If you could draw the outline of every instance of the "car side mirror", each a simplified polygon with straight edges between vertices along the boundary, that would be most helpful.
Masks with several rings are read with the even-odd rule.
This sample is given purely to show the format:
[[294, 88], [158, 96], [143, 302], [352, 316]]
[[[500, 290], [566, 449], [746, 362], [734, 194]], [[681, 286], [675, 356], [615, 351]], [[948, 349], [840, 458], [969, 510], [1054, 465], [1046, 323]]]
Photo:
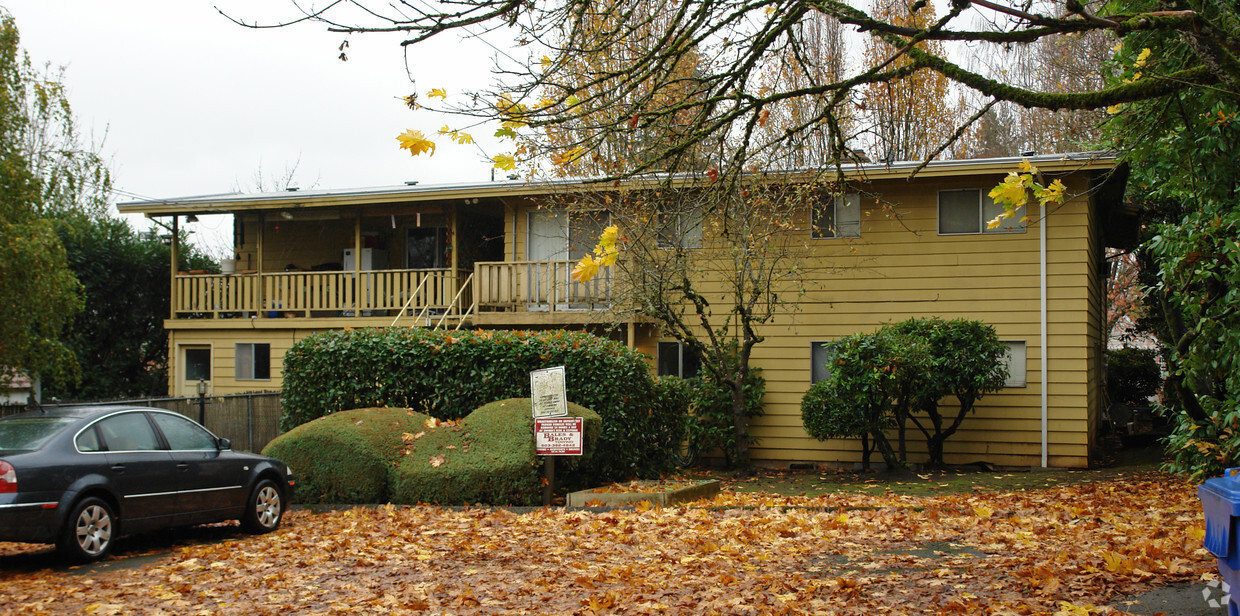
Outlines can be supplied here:
[[217, 438], [217, 446], [219, 450], [227, 450], [231, 449], [231, 442], [229, 438]]

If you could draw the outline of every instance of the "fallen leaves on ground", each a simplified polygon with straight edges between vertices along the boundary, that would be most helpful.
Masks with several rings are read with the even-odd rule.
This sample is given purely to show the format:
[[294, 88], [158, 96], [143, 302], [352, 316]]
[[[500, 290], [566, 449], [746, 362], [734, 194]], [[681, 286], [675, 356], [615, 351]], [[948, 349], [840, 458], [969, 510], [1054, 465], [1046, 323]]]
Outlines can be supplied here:
[[589, 491], [595, 493], [646, 493], [669, 492], [698, 485], [704, 482], [697, 480], [679, 480], [666, 479], [662, 480], [639, 480], [622, 483], [612, 483]]
[[132, 569], [111, 569], [85, 578], [51, 570], [11, 572], [0, 569], [0, 589], [6, 612], [40, 614], [88, 613], [167, 614], [650, 614], [1047, 614], [1094, 614], [1114, 612], [1105, 604], [1168, 582], [1209, 578], [1216, 561], [1200, 547], [1202, 516], [1194, 485], [1165, 475], [1153, 474], [1090, 484], [1024, 492], [928, 497], [840, 494], [811, 498], [732, 492], [685, 507], [629, 509], [601, 512], [545, 508], [522, 514], [500, 509], [416, 507], [359, 508], [322, 514], [292, 511], [281, 530], [268, 535], [186, 547], [155, 563]]

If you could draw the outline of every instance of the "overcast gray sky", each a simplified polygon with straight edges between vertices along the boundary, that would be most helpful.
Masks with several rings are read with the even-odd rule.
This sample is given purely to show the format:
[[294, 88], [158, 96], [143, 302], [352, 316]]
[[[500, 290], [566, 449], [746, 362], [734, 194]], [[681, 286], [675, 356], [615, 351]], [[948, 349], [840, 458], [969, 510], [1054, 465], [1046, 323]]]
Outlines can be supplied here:
[[[406, 109], [398, 98], [416, 89], [423, 97], [432, 87], [456, 92], [489, 84], [490, 48], [454, 37], [417, 45], [409, 53], [410, 82], [398, 37], [379, 35], [349, 36], [348, 62], [337, 59], [344, 35], [328, 33], [321, 24], [301, 24], [285, 29], [253, 30], [234, 25], [217, 12], [215, 5], [248, 21], [274, 22], [273, 15], [293, 16], [291, 3], [283, 0], [0, 0], [16, 20], [24, 48], [35, 62], [67, 66], [68, 95], [83, 132], [106, 137], [103, 151], [113, 162], [119, 201], [254, 190], [257, 170], [270, 180], [297, 162], [300, 187], [337, 188], [392, 185], [415, 179], [423, 183], [489, 181], [491, 165], [476, 147], [453, 145], [443, 138], [434, 157], [412, 157], [397, 147], [396, 135], [412, 127], [429, 134], [446, 124], [460, 125], [462, 120]], [[495, 130], [481, 127], [470, 131], [493, 156], [500, 150], [484, 138]], [[200, 231], [206, 233], [226, 222], [210, 220]]]

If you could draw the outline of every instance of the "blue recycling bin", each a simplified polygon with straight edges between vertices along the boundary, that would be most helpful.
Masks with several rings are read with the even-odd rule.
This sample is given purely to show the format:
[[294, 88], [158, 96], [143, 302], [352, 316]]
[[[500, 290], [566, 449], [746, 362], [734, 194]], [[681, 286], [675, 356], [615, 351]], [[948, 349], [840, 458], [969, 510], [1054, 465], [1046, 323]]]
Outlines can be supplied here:
[[1222, 477], [1210, 479], [1198, 487], [1198, 495], [1202, 503], [1206, 525], [1204, 545], [1218, 560], [1218, 568], [1223, 581], [1230, 586], [1231, 596], [1228, 605], [1229, 616], [1240, 616], [1240, 554], [1238, 521], [1240, 521], [1240, 467], [1226, 469]]

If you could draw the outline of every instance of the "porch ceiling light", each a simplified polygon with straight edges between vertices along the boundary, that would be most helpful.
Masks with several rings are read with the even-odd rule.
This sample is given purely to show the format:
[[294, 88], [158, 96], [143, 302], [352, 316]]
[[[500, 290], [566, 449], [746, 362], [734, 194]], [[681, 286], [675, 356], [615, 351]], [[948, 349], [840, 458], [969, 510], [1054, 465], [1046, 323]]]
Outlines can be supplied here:
[[294, 218], [291, 212], [285, 211], [281, 211], [280, 214], [281, 218], [285, 220], [291, 220]]
[[187, 216], [186, 217], [186, 222], [189, 223], [194, 223], [198, 222], [198, 218], [195, 214], [191, 214]]

